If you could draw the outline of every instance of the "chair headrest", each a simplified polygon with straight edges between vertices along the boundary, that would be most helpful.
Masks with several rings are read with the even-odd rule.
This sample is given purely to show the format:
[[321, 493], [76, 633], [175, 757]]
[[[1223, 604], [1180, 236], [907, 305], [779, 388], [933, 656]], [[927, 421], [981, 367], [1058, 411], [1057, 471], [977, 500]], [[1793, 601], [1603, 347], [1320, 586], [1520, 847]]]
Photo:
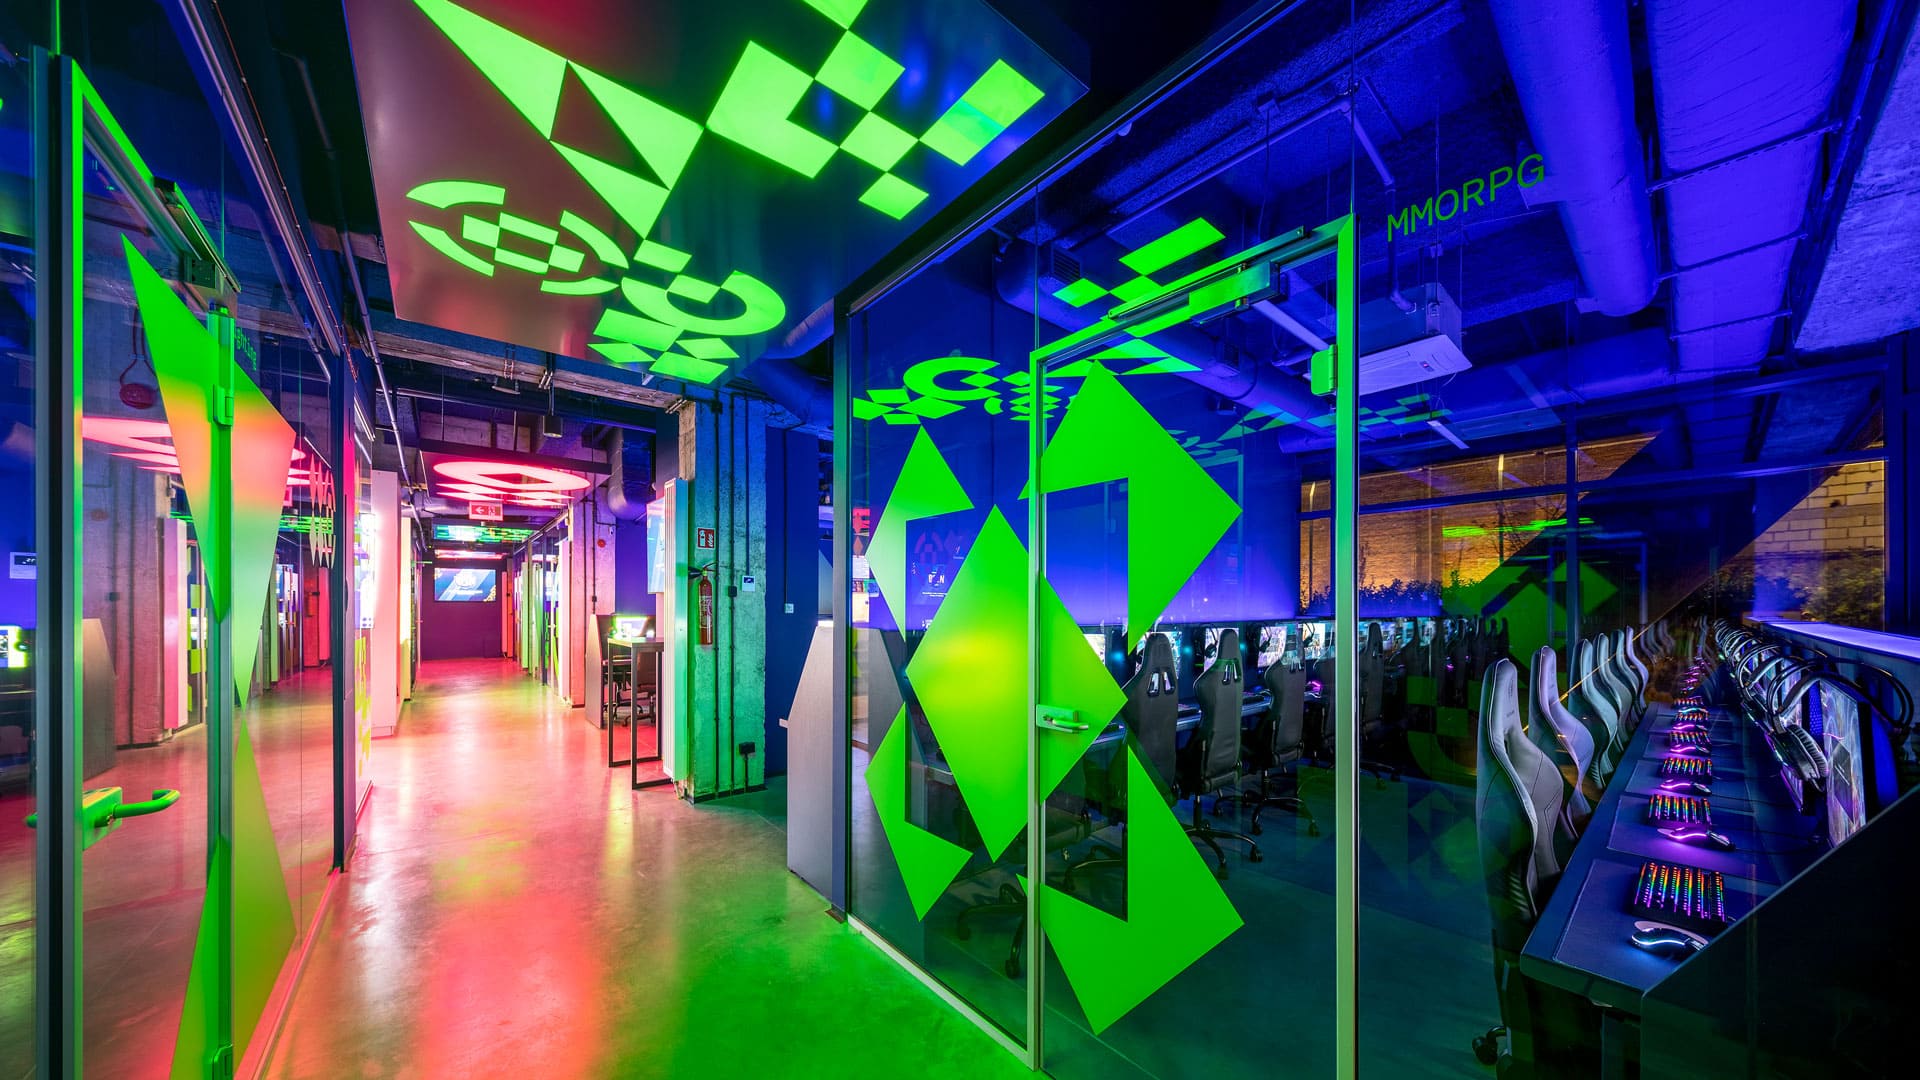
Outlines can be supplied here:
[[1550, 645], [1541, 645], [1536, 652], [1532, 669], [1532, 683], [1535, 706], [1541, 710], [1539, 715], [1547, 715], [1551, 710], [1549, 699], [1557, 700], [1558, 688], [1557, 655]]

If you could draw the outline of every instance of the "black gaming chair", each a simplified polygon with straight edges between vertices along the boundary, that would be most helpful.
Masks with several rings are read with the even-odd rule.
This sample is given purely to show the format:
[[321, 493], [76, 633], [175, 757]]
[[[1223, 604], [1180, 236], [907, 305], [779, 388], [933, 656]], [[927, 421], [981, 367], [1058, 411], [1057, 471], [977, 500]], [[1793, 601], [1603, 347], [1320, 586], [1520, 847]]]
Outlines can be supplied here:
[[1390, 732], [1384, 717], [1385, 693], [1385, 667], [1384, 640], [1379, 622], [1371, 622], [1368, 627], [1366, 644], [1356, 661], [1360, 691], [1359, 714], [1360, 747], [1362, 751], [1361, 770], [1379, 778], [1381, 773], [1388, 773], [1396, 780], [1400, 779], [1400, 767], [1367, 756], [1368, 752], [1380, 754]]
[[1491, 917], [1495, 980], [1503, 1024], [1474, 1040], [1475, 1053], [1489, 1065], [1500, 1061], [1499, 1038], [1506, 1035], [1511, 1050], [1506, 1063], [1532, 1076], [1587, 1075], [1568, 1066], [1583, 1042], [1578, 1033], [1588, 1025], [1568, 1015], [1578, 1004], [1533, 982], [1519, 970], [1518, 957], [1562, 870], [1555, 841], [1564, 781], [1553, 761], [1532, 742], [1522, 728], [1515, 666], [1510, 659], [1496, 662], [1483, 679], [1477, 757], [1476, 822], [1481, 865]]
[[[1271, 705], [1256, 726], [1246, 748], [1248, 765], [1259, 781], [1254, 792], [1242, 792], [1225, 798], [1253, 807], [1249, 832], [1256, 837], [1262, 834], [1261, 817], [1268, 806], [1286, 810], [1306, 819], [1309, 835], [1320, 835], [1311, 811], [1297, 794], [1282, 794], [1271, 786], [1276, 777], [1295, 776], [1294, 791], [1298, 792], [1297, 775], [1288, 771], [1306, 756], [1304, 708], [1306, 672], [1275, 661], [1263, 673], [1263, 682], [1271, 697]], [[1220, 800], [1216, 799], [1214, 809], [1217, 814]]]
[[1216, 658], [1196, 680], [1193, 687], [1202, 713], [1199, 727], [1179, 757], [1181, 791], [1193, 799], [1192, 822], [1186, 829], [1190, 836], [1206, 844], [1216, 855], [1217, 876], [1226, 877], [1226, 859], [1218, 840], [1234, 840], [1248, 844], [1250, 862], [1263, 860], [1257, 841], [1247, 834], [1212, 826], [1202, 822], [1201, 797], [1214, 793], [1238, 794], [1242, 778], [1242, 704], [1244, 693], [1243, 664], [1237, 630], [1221, 630]]

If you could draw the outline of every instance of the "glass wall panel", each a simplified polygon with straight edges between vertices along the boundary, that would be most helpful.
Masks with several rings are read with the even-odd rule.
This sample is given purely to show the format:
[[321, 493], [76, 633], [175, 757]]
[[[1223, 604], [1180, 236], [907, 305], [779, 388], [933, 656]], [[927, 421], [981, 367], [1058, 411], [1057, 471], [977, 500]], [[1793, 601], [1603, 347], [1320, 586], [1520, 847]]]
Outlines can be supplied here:
[[89, 288], [83, 308], [81, 671], [84, 710], [79, 720], [85, 802], [150, 803], [147, 816], [127, 817], [108, 834], [82, 840], [82, 956], [84, 1066], [87, 1076], [160, 1077], [168, 1075], [177, 1052], [194, 1061], [206, 1048], [197, 1010], [185, 1008], [208, 884], [209, 741], [217, 736], [205, 710], [190, 708], [187, 677], [195, 645], [190, 551], [205, 544], [197, 532], [180, 476], [182, 447], [206, 443], [209, 429], [170, 415], [155, 386], [155, 351], [170, 349], [177, 363], [182, 340], [204, 335], [182, 295], [156, 268], [174, 266], [175, 254], [108, 166], [87, 152], [84, 249]]
[[[0, 575], [0, 1063], [0, 1074], [10, 1078], [32, 1074], [34, 1053], [36, 931], [36, 833], [25, 824], [36, 808], [34, 789], [38, 759], [34, 715], [38, 586], [35, 507], [36, 459], [33, 412], [36, 369], [34, 176], [31, 164], [36, 150], [32, 128], [35, 100], [30, 64], [17, 63], [0, 68], [0, 165], [0, 489], [9, 496], [0, 502], [0, 547], [6, 551], [7, 571]], [[0, 45], [15, 57], [30, 53], [32, 41], [10, 27], [0, 30]]]
[[995, 245], [989, 236], [952, 254], [853, 319], [850, 380], [854, 423], [839, 452], [852, 453], [852, 595], [850, 912], [1019, 1043], [1027, 1041], [1026, 850], [1027, 664], [1026, 639], [1028, 408], [1020, 390], [1032, 338], [1031, 316], [996, 293]]

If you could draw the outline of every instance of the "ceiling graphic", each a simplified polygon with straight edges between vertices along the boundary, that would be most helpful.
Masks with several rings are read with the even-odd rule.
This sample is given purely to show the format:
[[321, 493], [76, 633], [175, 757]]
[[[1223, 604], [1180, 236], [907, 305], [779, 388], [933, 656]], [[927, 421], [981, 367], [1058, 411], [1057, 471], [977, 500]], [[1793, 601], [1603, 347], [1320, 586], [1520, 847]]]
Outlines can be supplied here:
[[349, 26], [398, 316], [564, 355], [642, 367], [667, 378], [709, 384], [774, 343], [1085, 92], [1080, 82], [978, 0], [576, 0], [534, 6], [495, 0], [347, 0]]

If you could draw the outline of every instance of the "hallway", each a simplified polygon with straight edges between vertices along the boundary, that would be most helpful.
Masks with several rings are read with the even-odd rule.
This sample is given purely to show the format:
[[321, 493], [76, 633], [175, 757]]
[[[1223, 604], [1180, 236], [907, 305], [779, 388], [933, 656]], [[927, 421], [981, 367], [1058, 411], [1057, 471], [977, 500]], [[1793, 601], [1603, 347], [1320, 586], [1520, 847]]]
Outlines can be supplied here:
[[857, 934], [823, 914], [824, 901], [785, 870], [782, 789], [693, 807], [660, 790], [631, 792], [625, 769], [608, 770], [599, 731], [507, 661], [427, 662], [397, 735], [373, 745], [373, 793], [352, 868], [337, 884], [265, 1075], [277, 1078], [723, 1076], [1014, 1076], [1027, 1071]]

